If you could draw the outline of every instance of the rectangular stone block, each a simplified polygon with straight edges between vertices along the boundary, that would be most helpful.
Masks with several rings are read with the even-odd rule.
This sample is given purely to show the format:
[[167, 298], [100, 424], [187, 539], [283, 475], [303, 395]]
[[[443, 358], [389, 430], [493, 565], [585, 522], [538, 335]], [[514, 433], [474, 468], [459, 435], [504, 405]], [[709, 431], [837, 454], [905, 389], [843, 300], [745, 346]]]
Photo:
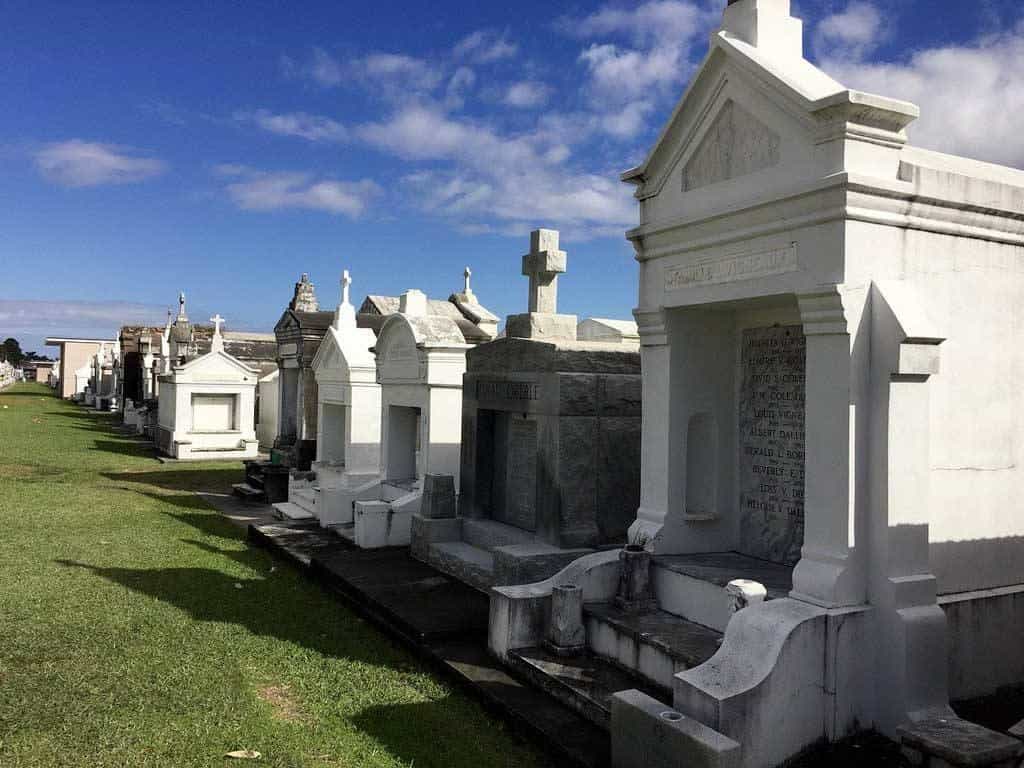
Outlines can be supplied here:
[[740, 766], [741, 748], [740, 744], [699, 722], [674, 711], [668, 706], [637, 690], [629, 690], [613, 694], [611, 716], [612, 768], [712, 768], [736, 768]]
[[422, 561], [427, 561], [429, 548], [431, 544], [450, 541], [459, 541], [462, 537], [462, 518], [428, 518], [420, 514], [413, 514], [411, 521], [411, 552], [414, 557]]
[[427, 474], [424, 479], [424, 485], [420, 513], [425, 518], [453, 518], [456, 514], [456, 498], [454, 480], [452, 475], [443, 475]]
[[576, 340], [577, 316], [540, 312], [532, 312], [523, 314], [509, 315], [506, 321], [506, 336], [511, 337], [544, 340]]

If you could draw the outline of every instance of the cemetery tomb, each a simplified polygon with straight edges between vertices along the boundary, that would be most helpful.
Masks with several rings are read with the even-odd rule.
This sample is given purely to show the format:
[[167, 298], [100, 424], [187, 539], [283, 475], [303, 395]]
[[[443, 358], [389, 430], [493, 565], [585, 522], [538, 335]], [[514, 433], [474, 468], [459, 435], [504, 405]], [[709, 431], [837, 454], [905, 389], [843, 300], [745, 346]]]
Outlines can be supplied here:
[[98, 339], [59, 337], [48, 337], [45, 345], [58, 347], [58, 356], [60, 360], [58, 379], [60, 396], [65, 399], [82, 398], [90, 376], [91, 358], [104, 340]]
[[357, 314], [350, 300], [351, 279], [346, 269], [341, 280], [341, 299], [312, 363], [317, 386], [318, 410], [316, 445], [317, 454], [309, 472], [293, 471], [288, 482], [286, 500], [274, 505], [281, 518], [293, 520], [317, 520], [322, 527], [336, 529], [350, 536], [354, 528], [354, 502], [361, 498], [377, 498], [381, 467], [381, 388], [377, 381], [376, 361], [371, 349], [377, 341], [374, 328], [379, 327], [379, 315]]
[[[587, 554], [547, 580], [493, 589], [489, 643], [494, 653], [575, 703], [611, 729], [613, 753], [636, 741], [636, 727], [680, 745], [665, 766], [716, 757], [749, 767], [779, 765], [809, 747], [871, 728], [954, 764], [972, 764], [956, 734], [976, 731], [955, 716], [947, 703], [1024, 681], [1023, 520], [1011, 503], [1022, 471], [1020, 411], [1024, 394], [1011, 380], [1024, 361], [1019, 335], [1024, 294], [1024, 172], [913, 148], [904, 130], [919, 116], [914, 104], [846, 89], [802, 57], [802, 23], [790, 15], [787, 0], [731, 0], [703, 63], [645, 162], [622, 177], [636, 188], [641, 225], [628, 233], [639, 263], [638, 321], [644, 379], [641, 496], [624, 551]], [[561, 661], [557, 639], [568, 636], [563, 591], [582, 589], [586, 653]], [[651, 700], [700, 728], [684, 735], [650, 718]], [[615, 681], [584, 691], [572, 680]], [[614, 699], [621, 686], [645, 692]]]
[[[177, 459], [226, 459], [255, 457], [259, 450], [254, 424], [256, 388], [261, 371], [226, 352], [221, 327], [223, 319], [218, 315], [213, 318], [214, 328], [209, 351], [199, 355], [185, 354], [171, 365], [170, 372], [160, 377], [158, 424], [156, 439], [158, 449], [164, 454]], [[190, 329], [188, 336], [179, 332], [178, 338], [195, 340]], [[184, 317], [183, 302], [179, 317]]]
[[278, 434], [275, 443], [274, 463], [289, 465], [301, 470], [308, 470], [316, 454], [318, 404], [317, 385], [313, 369], [313, 360], [322, 341], [334, 318], [332, 311], [320, 311], [314, 288], [307, 274], [303, 273], [300, 280], [295, 284], [293, 297], [275, 327], [279, 374]]
[[508, 318], [506, 337], [468, 350], [462, 397], [462, 428], [458, 516], [439, 516], [430, 508], [413, 517], [413, 555], [483, 590], [495, 584], [525, 583], [549, 577], [573, 560], [600, 547], [623, 545], [639, 500], [641, 404], [640, 356], [637, 345], [617, 337], [608, 341], [578, 341], [576, 316], [557, 314], [557, 276], [565, 271], [566, 253], [558, 248], [558, 232], [540, 229], [531, 235], [531, 252], [522, 258], [523, 274], [530, 277], [529, 306], [543, 308]]
[[368, 297], [367, 301], [390, 311], [380, 328], [374, 348], [381, 397], [380, 408], [381, 467], [374, 483], [354, 505], [354, 518], [350, 524], [334, 526], [333, 530], [364, 548], [410, 544], [411, 517], [420, 510], [426, 476], [449, 475], [458, 484], [463, 375], [466, 365], [466, 351], [474, 345], [492, 339], [497, 326], [469, 288], [469, 272], [467, 268], [465, 289], [445, 302], [431, 302], [422, 292], [412, 289], [401, 296], [395, 313], [393, 304], [378, 301], [381, 297]]

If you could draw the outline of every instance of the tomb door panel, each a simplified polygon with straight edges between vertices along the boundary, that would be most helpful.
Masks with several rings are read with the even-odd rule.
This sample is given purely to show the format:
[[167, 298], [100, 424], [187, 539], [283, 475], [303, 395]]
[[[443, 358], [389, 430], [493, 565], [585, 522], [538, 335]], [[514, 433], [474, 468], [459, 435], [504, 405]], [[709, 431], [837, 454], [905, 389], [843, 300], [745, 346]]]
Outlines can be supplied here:
[[320, 426], [321, 443], [320, 450], [321, 460], [335, 464], [344, 464], [345, 456], [345, 450], [347, 406], [339, 404], [324, 403], [322, 416], [323, 422]]
[[403, 482], [415, 480], [417, 476], [417, 457], [419, 445], [420, 408], [390, 405], [388, 417], [388, 455], [387, 478], [392, 481]]
[[739, 437], [740, 549], [746, 555], [793, 566], [800, 559], [804, 528], [804, 442], [806, 341], [800, 326], [776, 326], [744, 330], [742, 335], [739, 409], [738, 418]]
[[501, 414], [497, 420], [500, 426], [495, 431], [495, 482], [493, 486], [494, 501], [493, 506], [495, 518], [504, 523], [530, 531], [535, 531], [537, 526], [538, 425], [536, 421], [508, 414]]
[[235, 430], [236, 395], [202, 394], [198, 393], [192, 395], [192, 432], [221, 432]]

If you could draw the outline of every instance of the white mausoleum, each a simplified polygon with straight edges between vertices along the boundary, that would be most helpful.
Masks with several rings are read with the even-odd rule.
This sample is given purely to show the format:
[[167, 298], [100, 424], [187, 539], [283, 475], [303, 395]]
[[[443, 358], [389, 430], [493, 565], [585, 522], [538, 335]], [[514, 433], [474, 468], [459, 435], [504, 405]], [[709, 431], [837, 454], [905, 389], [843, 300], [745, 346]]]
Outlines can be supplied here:
[[258, 441], [254, 426], [256, 386], [261, 372], [225, 352], [221, 326], [223, 319], [218, 315], [211, 319], [215, 326], [209, 353], [190, 358], [182, 358], [170, 364], [168, 372], [160, 377], [157, 446], [165, 454], [178, 459], [228, 459], [257, 457]]
[[[1024, 358], [1024, 172], [912, 147], [905, 131], [920, 114], [913, 104], [848, 89], [802, 58], [802, 22], [790, 16], [789, 0], [730, 0], [707, 56], [643, 164], [623, 174], [640, 203], [640, 225], [629, 232], [640, 268], [638, 319], [643, 365], [642, 500], [629, 537], [652, 553], [653, 623], [674, 616], [724, 635], [704, 658], [652, 666], [654, 655], [622, 655], [630, 640], [589, 611], [591, 651], [612, 655], [671, 692], [674, 710], [736, 746], [743, 766], [775, 766], [813, 745], [873, 727], [894, 738], [902, 726], [942, 729], [957, 721], [947, 703], [1024, 681], [1024, 521], [1018, 498], [1024, 475], [1024, 390], [1016, 383]], [[538, 586], [494, 590], [490, 647], [505, 658], [538, 638], [516, 611], [550, 599], [552, 586], [572, 582], [584, 588], [587, 602], [611, 600], [619, 561], [596, 554]], [[648, 706], [635, 697], [612, 712], [613, 743], [627, 744], [629, 727], [669, 702]], [[767, 583], [767, 600], [732, 613], [724, 582], [740, 578]]]
[[371, 350], [376, 342], [376, 335], [371, 327], [359, 327], [355, 308], [350, 302], [351, 279], [346, 269], [341, 280], [341, 300], [312, 362], [317, 388], [317, 454], [310, 473], [295, 472], [289, 484], [289, 502], [274, 505], [284, 518], [298, 520], [314, 518], [325, 528], [339, 526], [346, 530], [353, 530], [354, 501], [361, 498], [376, 498], [381, 469], [381, 388], [377, 380], [376, 360]]

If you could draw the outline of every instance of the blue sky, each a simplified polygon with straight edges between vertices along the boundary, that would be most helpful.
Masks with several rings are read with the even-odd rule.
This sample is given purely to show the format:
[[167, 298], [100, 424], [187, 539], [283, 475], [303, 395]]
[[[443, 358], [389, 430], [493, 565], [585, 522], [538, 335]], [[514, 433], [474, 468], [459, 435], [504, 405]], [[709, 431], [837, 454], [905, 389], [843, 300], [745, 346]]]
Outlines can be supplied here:
[[[0, 3], [0, 95], [0, 336], [16, 335], [31, 349], [47, 334], [112, 334], [122, 322], [159, 321], [180, 290], [186, 290], [194, 319], [222, 313], [230, 328], [271, 329], [301, 272], [309, 272], [326, 309], [336, 304], [340, 270], [351, 269], [355, 293], [397, 294], [413, 286], [441, 299], [459, 287], [464, 264], [473, 267], [475, 292], [499, 316], [524, 310], [527, 286], [518, 269], [530, 228], [560, 228], [570, 270], [560, 283], [560, 310], [584, 315], [627, 317], [635, 302], [636, 267], [622, 233], [636, 221], [636, 205], [617, 174], [642, 159], [706, 50], [707, 33], [716, 26], [726, 0], [660, 0], [642, 3], [268, 3], [264, 2], [86, 3], [6, 2]], [[924, 114], [910, 133], [916, 144], [1021, 167], [1024, 163], [1024, 14], [1016, 0], [902, 0], [898, 3], [803, 0], [793, 6], [804, 21], [807, 54], [846, 85], [917, 102]]]

